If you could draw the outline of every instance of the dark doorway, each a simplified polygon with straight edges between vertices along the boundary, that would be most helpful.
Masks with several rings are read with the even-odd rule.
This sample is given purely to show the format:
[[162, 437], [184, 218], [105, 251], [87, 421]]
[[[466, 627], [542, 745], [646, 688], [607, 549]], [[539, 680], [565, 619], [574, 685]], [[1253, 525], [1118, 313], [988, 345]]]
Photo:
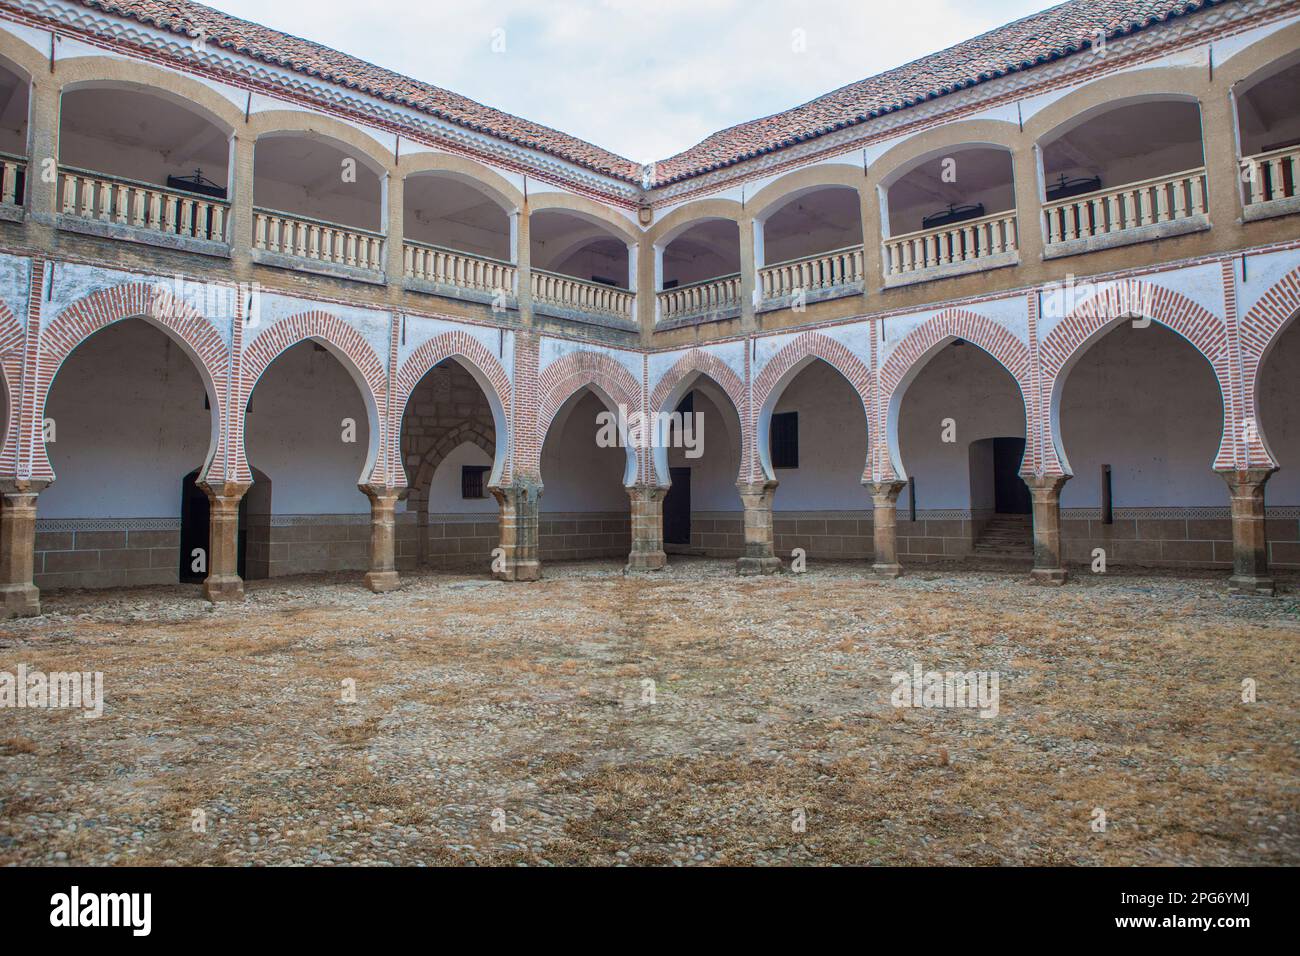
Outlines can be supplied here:
[[993, 439], [995, 511], [1000, 514], [1030, 514], [1032, 510], [1029, 491], [1019, 472], [1025, 449], [1024, 438], [998, 437]]
[[[196, 548], [202, 548], [207, 556], [206, 564], [210, 567], [209, 541], [210, 531], [210, 503], [205, 492], [197, 485], [200, 470], [196, 469], [182, 479], [181, 525], [179, 567], [179, 580], [183, 583], [200, 583], [207, 577], [207, 572], [193, 572], [193, 553]], [[239, 527], [237, 539], [238, 574], [246, 579], [247, 519], [249, 495], [245, 494], [240, 503], [239, 514]]]
[[691, 519], [691, 469], [687, 467], [671, 467], [670, 472], [671, 485], [664, 499], [663, 512], [663, 531], [665, 544], [690, 545]]

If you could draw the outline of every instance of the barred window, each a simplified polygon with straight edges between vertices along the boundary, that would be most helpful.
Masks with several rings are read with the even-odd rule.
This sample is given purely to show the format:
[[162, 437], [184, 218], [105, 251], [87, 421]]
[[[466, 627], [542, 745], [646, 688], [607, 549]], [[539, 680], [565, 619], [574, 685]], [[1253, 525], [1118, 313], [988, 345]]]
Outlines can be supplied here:
[[786, 412], [772, 415], [769, 433], [770, 443], [770, 460], [773, 468], [795, 469], [799, 467], [798, 444], [798, 412]]
[[485, 497], [485, 477], [490, 470], [489, 466], [468, 465], [462, 467], [462, 499], [481, 499]]

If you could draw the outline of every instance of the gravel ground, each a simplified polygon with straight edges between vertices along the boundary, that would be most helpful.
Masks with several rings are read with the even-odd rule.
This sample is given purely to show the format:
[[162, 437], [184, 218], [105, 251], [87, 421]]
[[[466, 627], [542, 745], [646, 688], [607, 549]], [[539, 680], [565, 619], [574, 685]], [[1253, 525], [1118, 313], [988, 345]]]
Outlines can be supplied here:
[[[625, 577], [615, 562], [548, 566], [542, 583], [505, 585], [468, 574], [415, 573], [394, 594], [370, 595], [352, 574], [255, 582], [244, 605], [209, 608], [192, 587], [46, 594], [44, 617], [0, 624], [0, 670], [103, 671], [105, 715], [89, 721], [68, 710], [0, 709], [0, 864], [79, 864], [1291, 864], [1300, 863], [1299, 581], [1275, 599], [1228, 597], [1224, 575], [1085, 574], [1063, 589], [1031, 588], [1011, 571], [927, 568], [890, 583], [865, 580], [860, 566], [822, 564], [801, 575], [738, 579], [728, 561], [680, 560], [661, 574]], [[986, 720], [970, 709], [894, 708], [890, 676], [918, 664], [927, 670], [998, 672], [999, 714]], [[1242, 703], [1244, 678], [1257, 681], [1257, 701]], [[356, 702], [343, 702], [344, 680], [355, 680]]]

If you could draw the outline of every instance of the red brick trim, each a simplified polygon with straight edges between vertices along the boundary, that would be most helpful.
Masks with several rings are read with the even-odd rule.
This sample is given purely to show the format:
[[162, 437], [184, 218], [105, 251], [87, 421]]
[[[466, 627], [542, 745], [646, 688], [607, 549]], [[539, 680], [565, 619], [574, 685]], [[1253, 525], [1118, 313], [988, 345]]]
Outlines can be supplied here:
[[[1252, 468], [1277, 466], [1264, 443], [1258, 392], [1260, 372], [1268, 354], [1283, 332], [1300, 311], [1300, 266], [1275, 283], [1259, 298], [1239, 324], [1238, 331], [1243, 398], [1243, 418], [1253, 419], [1255, 440], [1246, 442], [1244, 466]], [[1226, 263], [1225, 268], [1235, 270], [1235, 263]]]
[[22, 324], [5, 303], [0, 302], [0, 378], [4, 391], [6, 420], [3, 424], [4, 432], [0, 439], [0, 476], [15, 476], [17, 456], [21, 403], [22, 396], [18, 392], [22, 379], [24, 332]]
[[[897, 390], [906, 376], [925, 360], [932, 349], [949, 339], [960, 338], [985, 350], [1012, 375], [1021, 392], [1025, 410], [1027, 434], [1032, 434], [1034, 417], [1028, 397], [1032, 394], [1029, 381], [1031, 358], [1027, 345], [1005, 328], [987, 317], [957, 309], [945, 309], [907, 334], [891, 353], [879, 373], [879, 400], [877, 404], [877, 421], [872, 423], [875, 432], [882, 437], [888, 435], [890, 412]], [[877, 456], [881, 480], [893, 480], [898, 477], [888, 448], [894, 446], [891, 440]]]
[[[744, 382], [728, 365], [716, 356], [701, 349], [693, 348], [675, 362], [673, 366], [662, 375], [653, 391], [647, 411], [651, 417], [662, 411], [673, 411], [664, 407], [674, 391], [687, 376], [697, 373], [707, 376], [719, 386], [731, 401], [741, 426], [741, 443], [740, 474], [744, 475], [754, 449], [753, 434], [749, 424], [752, 416], [747, 413], [747, 394]], [[646, 461], [647, 468], [653, 468], [653, 462]], [[667, 475], [661, 477], [666, 483]]]
[[[579, 350], [565, 355], [546, 366], [540, 373], [538, 379], [538, 405], [535, 450], [537, 456], [535, 473], [540, 475], [540, 452], [548, 434], [551, 423], [561, 407], [571, 396], [584, 387], [595, 386], [617, 405], [625, 406], [629, 412], [642, 409], [642, 386], [627, 368], [607, 355], [587, 350]], [[638, 476], [644, 473], [642, 448], [636, 451]]]
[[[39, 434], [51, 385], [62, 365], [73, 351], [93, 334], [123, 319], [142, 318], [161, 329], [178, 342], [194, 362], [208, 390], [212, 416], [220, 424], [222, 416], [229, 351], [222, 336], [209, 320], [187, 303], [176, 299], [166, 288], [137, 281], [90, 293], [68, 306], [40, 332], [38, 372], [34, 388], [39, 410], [32, 425], [37, 432], [33, 439], [33, 477], [54, 477]], [[209, 450], [205, 468], [224, 453], [225, 430], [217, 427], [217, 445]]]
[[[463, 331], [450, 331], [438, 335], [419, 346], [402, 364], [395, 378], [390, 427], [390, 447], [400, 450], [400, 432], [410, 396], [424, 376], [436, 365], [448, 358], [454, 358], [471, 367], [488, 380], [504, 414], [494, 421], [499, 437], [504, 438], [508, 449], [508, 435], [511, 419], [511, 382], [501, 363], [478, 339]], [[505, 483], [510, 479], [510, 456], [505, 454], [500, 482]], [[489, 453], [496, 457], [496, 449], [488, 449]]]
[[[1064, 472], [1060, 460], [1059, 407], [1060, 395], [1068, 369], [1099, 331], [1136, 316], [1149, 318], [1180, 334], [1211, 364], [1218, 382], [1225, 411], [1232, 407], [1227, 325], [1225, 321], [1183, 295], [1160, 286], [1130, 278], [1115, 282], [1076, 307], [1042, 340], [1039, 350], [1041, 365], [1041, 385], [1054, 439], [1043, 448], [1047, 473], [1058, 474]], [[1231, 453], [1231, 440], [1221, 443], [1220, 458]]]
[[383, 412], [387, 388], [386, 370], [378, 355], [357, 329], [327, 311], [312, 310], [277, 321], [257, 333], [244, 350], [240, 372], [238, 409], [241, 413], [232, 417], [230, 441], [238, 452], [237, 471], [242, 480], [252, 480], [244, 445], [245, 418], [249, 400], [257, 383], [275, 359], [290, 347], [310, 339], [330, 347], [367, 384], [361, 397], [380, 426], [370, 431], [369, 481], [388, 485], [386, 470], [386, 432]]

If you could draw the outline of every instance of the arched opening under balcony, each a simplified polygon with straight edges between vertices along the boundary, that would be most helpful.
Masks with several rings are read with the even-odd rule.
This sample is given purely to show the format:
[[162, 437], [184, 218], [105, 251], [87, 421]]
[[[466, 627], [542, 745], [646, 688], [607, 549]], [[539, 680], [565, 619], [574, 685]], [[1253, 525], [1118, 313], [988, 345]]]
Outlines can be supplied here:
[[406, 178], [403, 191], [404, 267], [407, 278], [420, 285], [428, 283], [429, 291], [447, 291], [481, 297], [515, 296], [516, 288], [514, 216], [502, 202], [460, 175], [438, 171], [415, 173]]
[[60, 111], [58, 207], [68, 227], [108, 235], [125, 228], [145, 237], [167, 236], [170, 242], [226, 242], [229, 216], [228, 176], [230, 155], [230, 132], [214, 117], [184, 99], [120, 84], [92, 83], [64, 90]]
[[371, 158], [345, 144], [323, 136], [297, 132], [265, 134], [256, 141], [254, 165], [254, 256], [269, 264], [293, 267], [311, 266], [320, 271], [356, 276], [379, 274], [384, 269], [385, 174]]
[[1270, 65], [1234, 88], [1240, 152], [1242, 160], [1243, 202], [1247, 207], [1272, 201], [1297, 198], [1300, 193], [1300, 99], [1296, 96], [1300, 87], [1300, 51]]
[[860, 292], [863, 275], [863, 241], [860, 197], [857, 190], [846, 186], [826, 185], [800, 190], [784, 198], [755, 221], [755, 258], [762, 306], [777, 307], [789, 304], [794, 297], [801, 295], [807, 301]]
[[1300, 318], [1293, 316], [1275, 337], [1265, 354], [1260, 368], [1257, 400], [1261, 430], [1278, 467], [1265, 486], [1268, 519], [1267, 526], [1271, 566], [1300, 568], [1300, 375], [1295, 374], [1300, 365]]
[[954, 275], [1017, 263], [1019, 243], [1015, 204], [1013, 161], [1010, 151], [1000, 147], [972, 144], [939, 151], [908, 164], [888, 176], [881, 184], [885, 253], [884, 266], [887, 284]]
[[1044, 221], [1049, 254], [1139, 241], [1208, 228], [1206, 182], [1199, 103], [1193, 98], [1166, 96], [1098, 106], [1061, 125], [1040, 142], [1044, 191]]
[[531, 214], [529, 232], [534, 308], [545, 314], [582, 320], [631, 322], [634, 297], [631, 282], [634, 275], [628, 241], [610, 226], [593, 216], [570, 210], [542, 209]]
[[655, 251], [658, 256], [659, 320], [666, 321], [687, 319], [726, 318], [739, 314], [740, 294], [740, 259], [739, 226], [733, 219], [709, 218], [690, 223], [671, 234]]

